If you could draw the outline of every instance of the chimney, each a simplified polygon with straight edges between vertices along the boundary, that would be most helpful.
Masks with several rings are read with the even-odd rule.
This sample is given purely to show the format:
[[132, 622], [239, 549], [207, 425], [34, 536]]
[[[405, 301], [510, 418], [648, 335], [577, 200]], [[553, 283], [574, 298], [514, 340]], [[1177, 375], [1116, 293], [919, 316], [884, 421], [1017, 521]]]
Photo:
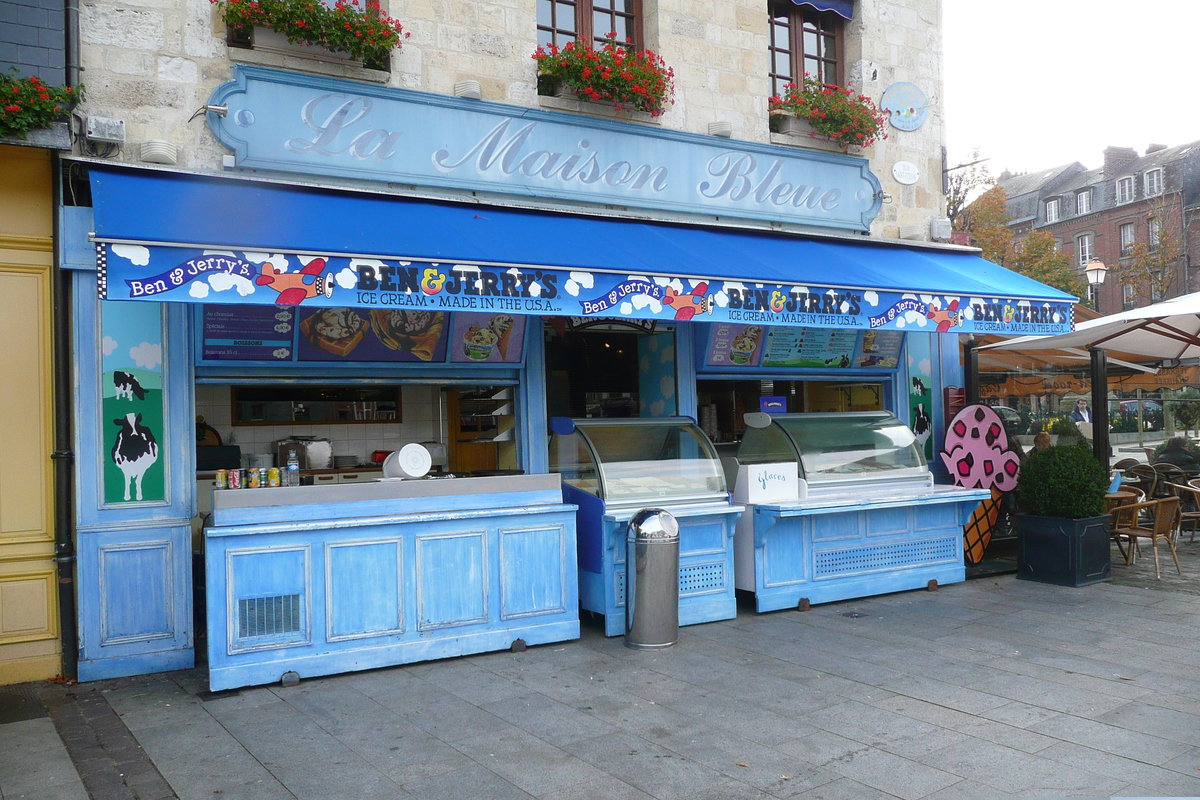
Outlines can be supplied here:
[[1104, 149], [1104, 163], [1103, 170], [1106, 178], [1117, 177], [1124, 169], [1128, 165], [1138, 158], [1136, 150], [1131, 148], [1109, 146]]
[[999, 175], [998, 182], [1003, 182], [1013, 177], [1013, 175], [1007, 168]]
[[1146, 155], [1154, 153], [1167, 149], [1167, 145], [1163, 144], [1156, 143], [1152, 143], [1148, 145], [1146, 151]]

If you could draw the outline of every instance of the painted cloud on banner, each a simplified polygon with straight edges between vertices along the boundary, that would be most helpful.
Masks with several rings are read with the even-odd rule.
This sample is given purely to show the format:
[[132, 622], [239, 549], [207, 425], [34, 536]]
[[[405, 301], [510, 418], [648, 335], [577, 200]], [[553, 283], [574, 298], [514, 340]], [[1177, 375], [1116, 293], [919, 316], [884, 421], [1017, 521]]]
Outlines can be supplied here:
[[117, 340], [116, 340], [110, 336], [104, 336], [102, 343], [102, 351], [104, 356], [110, 356], [116, 349], [119, 346]]
[[236, 288], [238, 294], [244, 297], [253, 294], [255, 290], [253, 283], [247, 279], [240, 276], [227, 273], [219, 273], [208, 276], [208, 280], [210, 285], [214, 291], [221, 292], [226, 291], [232, 288]]
[[142, 342], [137, 346], [130, 349], [130, 356], [138, 367], [149, 370], [153, 370], [157, 368], [161, 362], [161, 345], [147, 342]]
[[136, 266], [145, 266], [149, 264], [150, 256], [150, 252], [148, 248], [140, 245], [129, 245], [115, 244], [111, 246], [112, 252], [117, 255], [128, 260]]
[[244, 256], [247, 261], [257, 264], [269, 263], [274, 267], [277, 272], [283, 273], [289, 270], [288, 261], [286, 255], [280, 253], [272, 254], [264, 252], [257, 252], [245, 251]]

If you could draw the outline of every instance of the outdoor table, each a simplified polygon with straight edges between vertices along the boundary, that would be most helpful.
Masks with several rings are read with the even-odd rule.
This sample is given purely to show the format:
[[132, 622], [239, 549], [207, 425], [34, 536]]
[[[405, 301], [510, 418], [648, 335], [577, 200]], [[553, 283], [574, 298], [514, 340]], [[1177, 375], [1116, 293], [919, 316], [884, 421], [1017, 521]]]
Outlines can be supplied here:
[[1107, 511], [1110, 512], [1116, 508], [1136, 501], [1138, 494], [1134, 492], [1124, 491], [1119, 490], [1115, 492], [1106, 493], [1105, 498], [1107, 506]]

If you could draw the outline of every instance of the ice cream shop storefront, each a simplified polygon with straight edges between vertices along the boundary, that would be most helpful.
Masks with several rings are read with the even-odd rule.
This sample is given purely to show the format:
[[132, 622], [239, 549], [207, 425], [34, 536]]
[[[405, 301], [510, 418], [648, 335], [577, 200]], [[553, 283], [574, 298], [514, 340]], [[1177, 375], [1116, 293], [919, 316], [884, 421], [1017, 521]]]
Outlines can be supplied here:
[[[735, 616], [735, 588], [754, 593], [762, 610], [962, 579], [960, 507], [978, 500], [938, 493], [931, 470], [953, 387], [962, 385], [956, 335], [971, 332], [1056, 333], [1070, 329], [1072, 298], [955, 248], [884, 243], [865, 237], [882, 199], [866, 159], [734, 141], [482, 102], [240, 67], [210, 100], [209, 126], [232, 154], [225, 174], [195, 174], [85, 162], [91, 205], [64, 205], [62, 219], [74, 289], [77, 581], [81, 680], [187, 667], [205, 659], [213, 690], [565, 640], [578, 637], [581, 609], [618, 634], [624, 601], [623, 523], [640, 507], [667, 507], [681, 522], [680, 621], [690, 625]], [[797, 511], [746, 487], [791, 453], [785, 492], [824, 499]], [[805, 519], [806, 543], [777, 551], [774, 574], [763, 566], [768, 519]], [[855, 462], [831, 457], [818, 442], [860, 435], [882, 444]], [[822, 553], [854, 570], [821, 585]], [[748, 453], [749, 442], [770, 434], [793, 449]], [[812, 235], [753, 229], [771, 221], [810, 228]], [[877, 490], [901, 484], [910, 500], [884, 502]], [[880, 505], [869, 518], [848, 509], [870, 494]], [[910, 558], [901, 569], [879, 569], [884, 539], [891, 559]], [[865, 472], [889, 471], [889, 482], [871, 484]], [[811, 441], [800, 428], [820, 421]], [[840, 556], [820, 543], [841, 540]], [[924, 536], [909, 556], [905, 540]]]

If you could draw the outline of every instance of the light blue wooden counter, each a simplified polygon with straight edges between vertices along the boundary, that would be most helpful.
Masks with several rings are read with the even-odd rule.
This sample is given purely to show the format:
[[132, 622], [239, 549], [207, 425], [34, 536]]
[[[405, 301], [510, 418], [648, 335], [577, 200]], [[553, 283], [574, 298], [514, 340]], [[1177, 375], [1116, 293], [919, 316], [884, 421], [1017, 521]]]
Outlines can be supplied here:
[[988, 491], [936, 486], [912, 490], [899, 490], [882, 497], [857, 494], [827, 495], [807, 500], [753, 506], [753, 549], [756, 608], [759, 612], [796, 607], [804, 601], [815, 604], [925, 587], [933, 580], [943, 584], [965, 581], [962, 528], [980, 502], [991, 496]]
[[679, 524], [679, 624], [683, 626], [735, 618], [737, 611], [734, 582], [733, 539], [737, 518], [745, 509], [724, 499], [702, 502], [654, 501], [611, 508], [602, 499], [564, 484], [564, 498], [578, 506], [579, 585], [582, 609], [604, 615], [606, 636], [617, 636], [625, 633], [626, 539], [629, 519], [642, 507], [663, 508], [675, 516]]
[[531, 645], [579, 638], [575, 506], [563, 503], [558, 475], [515, 476], [216, 491], [212, 526], [205, 530], [209, 677], [212, 691], [275, 682], [286, 672], [297, 672], [302, 678], [509, 648], [517, 639]]

